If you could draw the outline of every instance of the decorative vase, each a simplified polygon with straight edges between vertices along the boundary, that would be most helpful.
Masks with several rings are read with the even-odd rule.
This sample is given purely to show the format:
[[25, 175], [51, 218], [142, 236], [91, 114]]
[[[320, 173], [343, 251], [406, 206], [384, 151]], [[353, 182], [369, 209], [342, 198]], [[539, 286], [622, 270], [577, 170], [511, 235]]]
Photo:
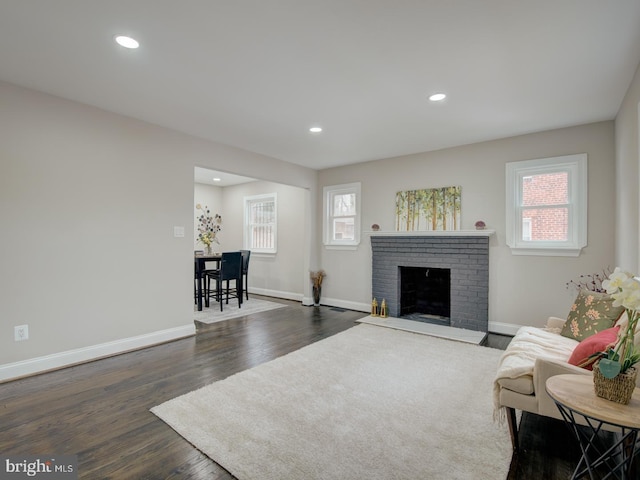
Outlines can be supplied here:
[[315, 284], [312, 288], [313, 292], [313, 296], [314, 306], [319, 306], [320, 302], [321, 291], [321, 287], [319, 286], [315, 286]]
[[629, 368], [626, 372], [620, 374], [610, 379], [605, 377], [600, 371], [598, 364], [593, 367], [594, 388], [596, 396], [625, 405], [629, 403], [636, 385], [636, 379], [639, 371], [633, 367]]
[[212, 253], [212, 248], [210, 244], [205, 246], [205, 252], [207, 255], [211, 255]]

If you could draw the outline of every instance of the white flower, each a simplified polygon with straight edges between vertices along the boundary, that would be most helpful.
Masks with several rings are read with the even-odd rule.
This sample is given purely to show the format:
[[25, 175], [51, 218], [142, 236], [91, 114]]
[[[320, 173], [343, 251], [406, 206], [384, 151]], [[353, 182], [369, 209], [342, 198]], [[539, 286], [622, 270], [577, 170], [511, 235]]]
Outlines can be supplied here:
[[624, 306], [629, 320], [625, 330], [619, 333], [619, 340], [612, 357], [608, 354], [604, 357], [608, 362], [613, 361], [621, 365], [617, 372], [612, 373], [624, 372], [640, 360], [640, 357], [635, 353], [634, 342], [634, 338], [636, 327], [640, 318], [640, 278], [634, 276], [634, 275], [619, 268], [616, 268], [609, 278], [603, 282], [603, 286], [609, 295], [614, 299], [613, 306]]
[[620, 268], [616, 267], [613, 273], [609, 275], [608, 279], [603, 281], [602, 286], [606, 291], [610, 295], [615, 293], [619, 291], [623, 283], [634, 276], [631, 273], [624, 271]]
[[614, 306], [618, 306], [622, 305], [627, 310], [640, 310], [640, 282], [631, 277], [622, 283], [617, 293], [612, 294], [612, 296], [615, 300], [613, 304]]
[[613, 306], [622, 306], [628, 310], [636, 310], [640, 309], [640, 283], [631, 273], [624, 271], [617, 266], [613, 273], [603, 282], [603, 286], [608, 294], [614, 298]]
[[214, 242], [220, 244], [216, 234], [222, 230], [222, 218], [219, 214], [215, 214], [215, 218], [211, 216], [209, 208], [198, 203], [195, 208], [204, 212], [197, 218], [199, 223], [198, 230], [198, 240], [206, 246], [210, 246]]

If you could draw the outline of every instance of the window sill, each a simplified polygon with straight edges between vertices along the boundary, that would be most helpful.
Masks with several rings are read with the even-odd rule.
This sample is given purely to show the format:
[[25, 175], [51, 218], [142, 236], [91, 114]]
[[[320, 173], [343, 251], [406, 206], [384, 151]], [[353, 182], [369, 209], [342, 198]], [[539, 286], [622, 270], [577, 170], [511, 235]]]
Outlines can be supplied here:
[[357, 249], [359, 245], [329, 245], [325, 244], [324, 247], [328, 250], [357, 250]]
[[576, 247], [557, 248], [548, 247], [550, 248], [542, 247], [537, 248], [527, 247], [516, 247], [510, 246], [512, 255], [527, 256], [553, 256], [576, 257], [580, 255], [583, 247]]

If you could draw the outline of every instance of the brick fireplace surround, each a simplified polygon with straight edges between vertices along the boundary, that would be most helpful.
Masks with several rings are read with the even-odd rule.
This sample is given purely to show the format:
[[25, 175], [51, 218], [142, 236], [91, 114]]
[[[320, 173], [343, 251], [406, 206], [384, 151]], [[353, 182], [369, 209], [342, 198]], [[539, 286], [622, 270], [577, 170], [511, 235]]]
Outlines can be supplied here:
[[489, 241], [489, 232], [483, 234], [458, 232], [449, 236], [441, 232], [436, 233], [422, 232], [419, 234], [396, 233], [379, 235], [375, 233], [371, 235], [372, 258], [372, 287], [373, 297], [380, 301], [386, 299], [389, 316], [400, 317], [400, 266], [451, 269], [451, 303], [450, 326], [484, 332], [488, 332]]

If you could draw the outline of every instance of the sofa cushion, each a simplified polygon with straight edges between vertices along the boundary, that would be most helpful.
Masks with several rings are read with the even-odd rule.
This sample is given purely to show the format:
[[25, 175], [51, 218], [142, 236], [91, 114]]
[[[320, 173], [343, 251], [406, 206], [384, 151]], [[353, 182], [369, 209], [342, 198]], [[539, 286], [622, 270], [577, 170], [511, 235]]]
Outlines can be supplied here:
[[518, 393], [529, 395], [534, 393], [534, 388], [533, 379], [532, 375], [525, 375], [515, 378], [502, 378], [498, 380], [501, 387], [505, 388]]
[[[567, 363], [577, 366], [580, 366], [583, 362], [587, 361], [589, 356], [597, 352], [605, 350], [609, 345], [613, 345], [616, 343], [619, 330], [619, 326], [616, 326], [602, 331], [589, 337], [582, 341], [577, 345]], [[590, 370], [592, 370], [592, 362], [583, 368]]]
[[614, 299], [606, 293], [601, 293], [589, 291], [582, 289], [579, 293], [574, 303], [571, 308], [565, 324], [561, 332], [562, 336], [580, 341], [601, 331], [612, 327], [624, 311], [623, 306], [617, 307], [613, 306]]
[[532, 394], [535, 389], [533, 378], [536, 359], [541, 356], [552, 359], [565, 364], [579, 342], [536, 327], [523, 326], [518, 331], [499, 360], [494, 386], [494, 401], [496, 401], [501, 389], [507, 389], [515, 393], [527, 395]]

